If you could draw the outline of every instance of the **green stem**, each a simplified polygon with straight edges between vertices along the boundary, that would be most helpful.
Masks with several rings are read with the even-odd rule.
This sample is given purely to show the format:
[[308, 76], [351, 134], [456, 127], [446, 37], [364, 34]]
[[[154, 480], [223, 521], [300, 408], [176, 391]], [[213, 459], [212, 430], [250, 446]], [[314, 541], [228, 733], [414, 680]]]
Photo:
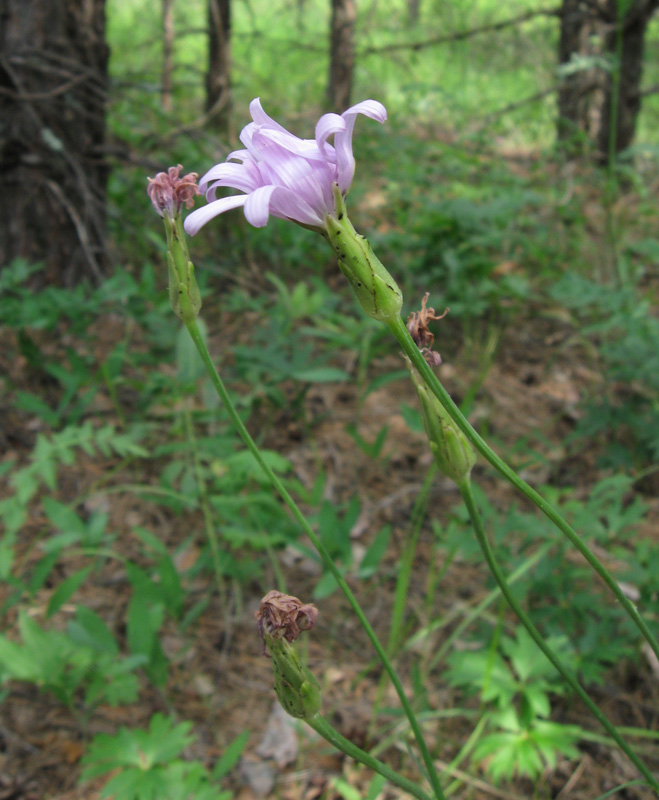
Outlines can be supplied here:
[[214, 569], [221, 608], [226, 610], [226, 594], [222, 570], [220, 545], [213, 519], [213, 515], [208, 496], [206, 483], [201, 466], [189, 407], [185, 407], [183, 411], [186, 435], [191, 446], [194, 470], [200, 497], [200, 501], [205, 530], [211, 554]]
[[398, 569], [387, 649], [388, 655], [393, 656], [400, 643], [404, 614], [418, 540], [427, 506], [430, 491], [437, 472], [436, 466], [433, 462], [425, 478], [410, 515], [410, 523]]
[[477, 539], [489, 568], [501, 590], [502, 594], [535, 643], [570, 687], [574, 691], [611, 737], [648, 782], [655, 790], [659, 790], [659, 782], [622, 737], [617, 729], [602, 712], [581, 686], [577, 680], [565, 667], [552, 648], [547, 645], [541, 634], [515, 598], [497, 561], [484, 530], [481, 517], [474, 498], [470, 479], [468, 476], [459, 486], [462, 497], [468, 510]]
[[482, 456], [504, 477], [542, 511], [581, 554], [610, 590], [636, 626], [655, 654], [659, 659], [659, 644], [633, 604], [625, 595], [613, 577], [556, 509], [522, 479], [493, 451], [474, 429], [458, 408], [425, 360], [399, 316], [386, 323], [427, 385], [443, 406], [456, 424]]
[[[399, 646], [403, 627], [404, 615], [414, 559], [431, 487], [437, 471], [434, 461], [426, 476], [411, 513], [409, 527], [405, 536], [403, 550], [398, 565], [398, 570], [388, 639], [386, 649], [388, 656], [393, 658]], [[373, 704], [369, 729], [369, 739], [373, 736], [378, 724], [378, 715], [384, 692], [387, 675], [382, 673], [375, 700]]]
[[393, 770], [385, 764], [359, 748], [340, 734], [329, 724], [325, 718], [318, 714], [306, 722], [314, 730], [331, 744], [348, 756], [372, 769], [397, 786], [420, 800], [431, 800], [430, 796], [423, 791], [418, 785]]
[[445, 800], [433, 762], [418, 722], [399, 678], [395, 671], [391, 662], [351, 590], [322, 543], [291, 496], [277, 476], [269, 466], [239, 416], [212, 360], [195, 320], [184, 322], [197, 349], [215, 389], [226, 409], [234, 426], [248, 449], [307, 536], [319, 554], [324, 564], [333, 576], [360, 622], [390, 678], [410, 725], [426, 768], [429, 781], [438, 800]]

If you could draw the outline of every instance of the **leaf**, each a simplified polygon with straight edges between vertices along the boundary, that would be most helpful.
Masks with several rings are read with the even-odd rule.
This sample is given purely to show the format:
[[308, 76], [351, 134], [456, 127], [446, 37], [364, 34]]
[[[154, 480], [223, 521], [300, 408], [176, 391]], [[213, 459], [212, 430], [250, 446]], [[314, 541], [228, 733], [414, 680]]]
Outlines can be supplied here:
[[390, 525], [385, 525], [378, 533], [362, 559], [358, 573], [360, 578], [367, 578], [374, 574], [378, 568], [382, 558], [386, 553], [391, 531]]
[[68, 623], [67, 630], [72, 640], [78, 644], [91, 647], [94, 651], [112, 656], [117, 656], [119, 650], [116, 640], [102, 618], [93, 611], [85, 606], [78, 606], [75, 619]]
[[34, 661], [28, 649], [14, 642], [10, 641], [5, 636], [0, 636], [0, 663], [12, 677], [19, 680], [34, 681], [39, 680], [41, 676], [40, 671]]
[[49, 600], [46, 612], [46, 618], [49, 618], [60, 609], [83, 584], [92, 570], [94, 565], [89, 565], [75, 573], [57, 585]]
[[[204, 364], [188, 331], [185, 326], [181, 326], [176, 338], [176, 354], [177, 376], [179, 381], [184, 384], [190, 384], [195, 382], [206, 372]], [[201, 318], [197, 318], [197, 322], [202, 340], [207, 344], [207, 328], [204, 322]]]
[[81, 518], [67, 505], [60, 502], [51, 497], [45, 497], [42, 501], [43, 510], [47, 517], [58, 530], [64, 533], [76, 533], [80, 539], [85, 535], [85, 525]]
[[304, 382], [315, 383], [338, 382], [351, 380], [349, 374], [339, 368], [329, 367], [308, 367], [310, 368], [291, 370], [291, 377], [296, 380]]
[[222, 755], [218, 760], [212, 772], [213, 779], [219, 780], [227, 775], [236, 764], [242, 754], [250, 735], [250, 730], [245, 730], [226, 747]]

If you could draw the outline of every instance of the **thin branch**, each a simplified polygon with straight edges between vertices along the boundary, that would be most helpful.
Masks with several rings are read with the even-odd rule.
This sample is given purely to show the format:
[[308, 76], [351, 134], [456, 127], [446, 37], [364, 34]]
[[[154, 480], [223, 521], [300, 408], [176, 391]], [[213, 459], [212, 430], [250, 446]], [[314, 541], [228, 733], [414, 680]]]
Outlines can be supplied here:
[[450, 34], [439, 36], [424, 40], [415, 42], [398, 43], [376, 47], [369, 47], [359, 52], [360, 56], [410, 49], [414, 51], [439, 44], [463, 40], [485, 33], [501, 30], [539, 16], [552, 16], [561, 17], [561, 8], [553, 7], [526, 12], [515, 17], [495, 23], [488, 24]]
[[548, 88], [521, 100], [507, 105], [495, 111], [483, 116], [481, 120], [483, 124], [488, 124], [499, 117], [523, 107], [537, 102], [558, 91], [561, 85], [560, 83], [556, 83]]

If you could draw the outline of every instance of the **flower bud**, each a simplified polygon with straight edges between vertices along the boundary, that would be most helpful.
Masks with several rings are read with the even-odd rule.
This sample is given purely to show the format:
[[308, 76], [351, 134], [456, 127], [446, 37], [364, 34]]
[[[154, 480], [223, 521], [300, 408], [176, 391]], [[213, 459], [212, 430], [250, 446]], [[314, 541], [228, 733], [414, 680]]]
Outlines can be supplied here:
[[194, 267], [189, 257], [180, 215], [174, 218], [165, 215], [163, 219], [166, 231], [168, 248], [167, 257], [169, 280], [169, 296], [172, 309], [177, 316], [184, 322], [191, 322], [198, 317], [201, 306], [201, 297], [194, 273]]
[[355, 230], [347, 216], [345, 203], [337, 184], [334, 188], [336, 210], [334, 215], [328, 215], [325, 219], [325, 234], [338, 256], [339, 267], [348, 280], [357, 300], [365, 313], [371, 318], [385, 322], [399, 315], [402, 305], [402, 292], [393, 278], [376, 256], [368, 241]]
[[443, 475], [458, 484], [467, 479], [476, 461], [476, 455], [469, 441], [452, 419], [434, 394], [430, 391], [421, 377], [406, 357], [407, 364], [421, 403], [422, 418], [425, 431], [438, 468]]
[[194, 274], [194, 267], [189, 258], [182, 220], [180, 213], [183, 205], [190, 209], [194, 203], [194, 197], [199, 193], [197, 185], [197, 173], [191, 173], [179, 178], [182, 166], [178, 165], [158, 174], [153, 178], [148, 178], [147, 192], [155, 209], [162, 218], [165, 226], [167, 241], [167, 257], [169, 280], [169, 296], [172, 309], [183, 322], [190, 322], [197, 318], [201, 307], [201, 297]]
[[320, 685], [316, 678], [301, 661], [293, 645], [283, 639], [264, 633], [264, 643], [272, 660], [274, 676], [274, 686], [277, 697], [284, 710], [292, 717], [309, 720], [320, 712], [322, 701], [322, 697]]
[[264, 597], [256, 614], [259, 632], [263, 640], [265, 651], [271, 656], [273, 667], [275, 692], [284, 710], [293, 717], [309, 720], [320, 711], [322, 700], [320, 685], [315, 677], [301, 661], [295, 649], [292, 645], [300, 633], [313, 627], [318, 613], [316, 607], [310, 604], [303, 604], [298, 598], [273, 590]]

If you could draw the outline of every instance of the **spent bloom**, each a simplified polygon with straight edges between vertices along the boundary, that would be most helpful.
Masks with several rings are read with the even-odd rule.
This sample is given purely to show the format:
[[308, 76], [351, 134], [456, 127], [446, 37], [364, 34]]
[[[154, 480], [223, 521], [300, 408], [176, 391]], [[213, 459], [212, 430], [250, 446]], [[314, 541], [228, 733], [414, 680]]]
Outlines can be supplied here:
[[170, 167], [167, 172], [160, 172], [153, 178], [148, 178], [147, 192], [155, 209], [161, 217], [167, 213], [169, 217], [173, 218], [179, 213], [183, 205], [191, 209], [194, 203], [194, 198], [199, 192], [197, 185], [198, 173], [191, 173], [179, 178], [182, 165]]
[[423, 355], [427, 363], [431, 366], [438, 366], [442, 363], [440, 354], [432, 349], [434, 341], [434, 335], [430, 330], [428, 326], [428, 321], [435, 321], [443, 319], [450, 309], [446, 309], [440, 316], [436, 316], [435, 309], [431, 307], [427, 307], [427, 302], [430, 294], [426, 292], [422, 300], [422, 306], [420, 311], [412, 312], [409, 316], [407, 320], [406, 326], [412, 338]]
[[318, 611], [314, 605], [302, 603], [298, 598], [280, 592], [276, 590], [271, 590], [261, 600], [260, 607], [255, 616], [258, 622], [259, 631], [263, 639], [265, 634], [278, 639], [285, 639], [289, 642], [294, 642], [302, 631], [309, 630], [314, 626], [317, 617]]
[[[199, 187], [206, 196], [208, 204], [188, 215], [184, 225], [186, 232], [192, 236], [212, 218], [226, 211], [243, 206], [246, 220], [255, 227], [265, 227], [270, 215], [295, 222], [320, 232], [325, 232], [327, 216], [338, 216], [337, 196], [344, 198], [352, 182], [355, 166], [352, 147], [354, 123], [359, 113], [383, 123], [387, 116], [385, 106], [374, 100], [366, 100], [353, 106], [342, 114], [329, 113], [322, 116], [316, 126], [314, 139], [300, 139], [267, 115], [261, 105], [260, 99], [256, 98], [250, 103], [251, 122], [243, 128], [240, 138], [244, 148], [230, 153], [225, 162], [215, 165], [201, 179]], [[216, 190], [222, 187], [234, 188], [245, 194], [216, 198]], [[334, 145], [327, 140], [334, 135]]]

